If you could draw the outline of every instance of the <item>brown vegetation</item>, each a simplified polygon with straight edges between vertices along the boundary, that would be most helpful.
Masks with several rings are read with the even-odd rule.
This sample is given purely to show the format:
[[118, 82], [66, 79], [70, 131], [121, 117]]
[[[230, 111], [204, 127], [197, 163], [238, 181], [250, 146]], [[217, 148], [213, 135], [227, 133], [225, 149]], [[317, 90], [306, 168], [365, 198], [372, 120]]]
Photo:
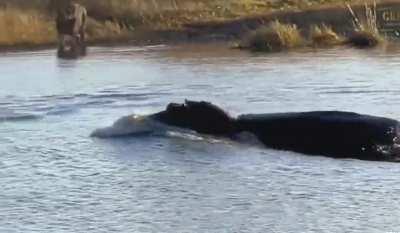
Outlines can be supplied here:
[[[144, 31], [146, 36], [163, 37], [167, 39], [185, 38], [190, 39], [213, 35], [226, 38], [238, 38], [250, 30], [257, 29], [277, 20], [287, 25], [297, 25], [295, 29], [307, 34], [310, 29], [310, 25], [320, 25], [325, 24], [340, 33], [351, 31], [353, 27], [352, 16], [344, 6], [344, 2], [359, 2], [359, 0], [76, 0], [87, 8], [90, 18], [87, 32], [90, 42], [130, 40], [135, 37], [143, 38]], [[41, 44], [54, 43], [56, 39], [54, 24], [54, 13], [64, 0], [0, 0], [0, 27], [8, 33], [0, 33], [0, 46], [27, 44]], [[334, 34], [322, 28], [321, 34], [316, 32], [308, 34], [313, 36], [313, 41], [324, 43], [334, 40]], [[354, 10], [357, 15], [360, 11], [361, 7], [355, 6]], [[286, 47], [285, 44], [278, 47]]]
[[276, 21], [265, 27], [261, 27], [253, 32], [244, 40], [240, 46], [242, 48], [248, 48], [254, 51], [272, 52], [285, 50], [301, 46], [305, 42], [299, 31], [296, 25], [288, 24], [283, 24], [278, 21]]
[[[365, 15], [356, 14], [352, 7], [349, 5], [346, 6], [351, 17], [349, 21], [353, 24], [352, 30], [347, 31], [346, 35], [340, 36], [330, 27], [323, 24], [320, 26], [312, 26], [310, 30], [308, 31], [309, 35], [304, 37], [309, 38], [309, 43], [299, 43], [301, 36], [296, 24], [282, 24], [277, 21], [269, 26], [268, 27], [262, 26], [250, 33], [242, 42], [239, 46], [239, 48], [247, 48], [254, 51], [272, 52], [292, 48], [298, 47], [302, 45], [310, 45], [314, 47], [322, 47], [346, 44], [362, 48], [369, 47], [373, 47], [385, 41], [385, 38], [380, 34], [377, 22], [376, 4], [374, 1], [372, 5], [364, 4]], [[282, 37], [282, 35], [286, 35], [286, 37]]]
[[347, 5], [347, 7], [352, 16], [355, 30], [350, 35], [347, 40], [347, 43], [359, 47], [373, 47], [385, 41], [385, 38], [380, 34], [377, 23], [376, 8], [376, 4], [375, 2], [371, 5], [365, 4], [365, 14], [362, 18], [356, 15], [350, 5]]
[[38, 11], [34, 10], [24, 10], [13, 8], [4, 8], [0, 10], [0, 27], [2, 31], [0, 34], [0, 46], [6, 46], [19, 45], [23, 44], [26, 45], [38, 45], [47, 44], [55, 42], [56, 38], [56, 34], [54, 24], [48, 18]]
[[318, 47], [324, 47], [329, 46], [338, 45], [343, 43], [343, 38], [336, 33], [330, 26], [327, 26], [324, 24], [320, 26], [313, 25], [310, 31], [310, 39], [313, 46]]
[[87, 28], [86, 32], [87, 36], [87, 40], [90, 42], [103, 41], [108, 41], [110, 42], [118, 40], [125, 39], [129, 38], [133, 32], [132, 32], [127, 28], [124, 27], [119, 24], [112, 21], [108, 21], [100, 22], [102, 21], [97, 21], [91, 18], [89, 18], [87, 24]]

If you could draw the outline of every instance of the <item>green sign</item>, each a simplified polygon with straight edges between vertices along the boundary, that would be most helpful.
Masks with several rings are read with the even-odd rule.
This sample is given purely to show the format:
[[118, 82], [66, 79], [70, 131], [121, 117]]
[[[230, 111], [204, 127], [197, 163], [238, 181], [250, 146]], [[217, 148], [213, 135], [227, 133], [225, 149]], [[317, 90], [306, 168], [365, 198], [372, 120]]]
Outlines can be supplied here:
[[400, 5], [396, 4], [398, 5], [379, 7], [378, 6], [376, 14], [378, 27], [381, 32], [393, 36], [400, 37]]

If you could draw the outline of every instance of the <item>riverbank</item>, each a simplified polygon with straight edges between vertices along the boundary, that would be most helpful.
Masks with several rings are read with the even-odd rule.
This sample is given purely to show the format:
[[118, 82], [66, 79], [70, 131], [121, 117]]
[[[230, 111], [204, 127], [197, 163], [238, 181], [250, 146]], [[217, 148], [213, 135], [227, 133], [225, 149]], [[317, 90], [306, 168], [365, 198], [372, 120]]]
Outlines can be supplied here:
[[[87, 29], [89, 45], [110, 44], [133, 44], [137, 45], [161, 43], [168, 43], [222, 41], [238, 41], [251, 31], [277, 20], [284, 23], [295, 24], [303, 35], [307, 35], [312, 27], [316, 25], [326, 25], [332, 28], [335, 32], [344, 35], [354, 31], [354, 18], [343, 1], [333, 3], [329, 1], [311, 1], [307, 4], [301, 1], [295, 4], [294, 1], [261, 1], [253, 0], [234, 4], [229, 1], [223, 7], [220, 0], [212, 3], [203, 0], [196, 3], [189, 1], [174, 1], [175, 5], [162, 4], [150, 6], [143, 4], [135, 7], [135, 14], [132, 6], [122, 10], [124, 5], [108, 5], [83, 3], [88, 9], [90, 18]], [[54, 47], [56, 43], [56, 34], [54, 22], [54, 16], [49, 9], [35, 8], [35, 5], [21, 7], [8, 5], [0, 9], [0, 23], [5, 32], [0, 35], [0, 50], [7, 50], [31, 49], [47, 47]], [[365, 9], [364, 4], [358, 1], [350, 1], [355, 14], [363, 21], [365, 17]], [[381, 1], [377, 3], [377, 7], [399, 5], [397, 1]], [[107, 14], [105, 13], [108, 6], [109, 10]]]

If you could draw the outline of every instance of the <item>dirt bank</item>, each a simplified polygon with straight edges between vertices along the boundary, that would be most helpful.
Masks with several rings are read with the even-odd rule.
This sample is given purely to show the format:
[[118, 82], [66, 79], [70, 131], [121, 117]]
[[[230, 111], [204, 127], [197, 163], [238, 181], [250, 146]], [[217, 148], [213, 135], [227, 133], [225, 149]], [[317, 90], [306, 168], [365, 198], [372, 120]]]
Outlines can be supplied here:
[[[353, 17], [344, 4], [331, 5], [318, 6], [303, 10], [282, 10], [236, 18], [231, 20], [216, 20], [186, 23], [178, 27], [154, 27], [144, 26], [133, 28], [122, 28], [118, 23], [95, 21], [91, 27], [89, 27], [90, 33], [98, 36], [92, 36], [89, 45], [114, 45], [123, 44], [142, 45], [162, 43], [171, 44], [193, 42], [228, 41], [234, 41], [239, 39], [249, 32], [261, 26], [266, 25], [275, 20], [285, 23], [296, 24], [302, 33], [307, 34], [312, 25], [319, 25], [323, 24], [331, 26], [335, 31], [344, 35], [354, 30]], [[53, 34], [53, 39], [43, 43], [28, 43], [30, 42], [18, 43], [0, 44], [0, 50], [10, 50], [29, 49], [54, 47], [56, 44]], [[396, 1], [381, 1], [377, 3], [377, 10], [386, 7], [400, 7], [400, 2]], [[361, 20], [365, 17], [365, 7], [362, 3], [358, 5], [351, 5], [355, 13]]]
[[[225, 22], [211, 22], [186, 25], [186, 33], [188, 34], [188, 38], [205, 37], [216, 38], [229, 38], [236, 39], [250, 31], [256, 29], [261, 26], [266, 25], [273, 21], [278, 20], [283, 23], [294, 24], [298, 26], [304, 33], [308, 33], [312, 25], [327, 25], [333, 28], [337, 32], [345, 35], [350, 32], [354, 31], [353, 16], [345, 5], [335, 6], [311, 9], [300, 11], [282, 11], [269, 14], [253, 16]], [[385, 1], [383, 2], [377, 3], [377, 9], [388, 8], [400, 8], [400, 1]], [[365, 5], [360, 4], [351, 6], [356, 15], [362, 20], [365, 20]]]

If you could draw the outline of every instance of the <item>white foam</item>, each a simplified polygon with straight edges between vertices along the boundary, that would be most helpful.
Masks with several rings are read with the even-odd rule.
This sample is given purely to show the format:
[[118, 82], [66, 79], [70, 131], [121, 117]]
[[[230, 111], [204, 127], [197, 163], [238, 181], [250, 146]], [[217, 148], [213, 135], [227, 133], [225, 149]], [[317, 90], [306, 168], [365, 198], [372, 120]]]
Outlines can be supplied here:
[[[97, 129], [92, 132], [91, 137], [106, 138], [129, 136], [148, 134], [182, 139], [192, 141], [203, 141], [214, 144], [215, 143], [226, 143], [230, 144], [232, 142], [229, 138], [217, 137], [210, 135], [200, 134], [192, 130], [183, 128], [166, 125], [145, 115], [128, 115], [130, 116], [125, 116], [119, 119], [111, 126]], [[235, 141], [249, 145], [263, 145], [258, 139], [257, 136], [249, 132], [243, 132], [235, 135], [234, 140]]]
[[166, 135], [170, 137], [179, 138], [185, 139], [193, 141], [201, 141], [205, 140], [205, 138], [193, 131], [185, 130], [183, 130], [179, 128], [173, 129], [172, 128], [166, 132]]
[[209, 135], [205, 135], [199, 134], [192, 130], [173, 126], [169, 126], [158, 121], [152, 119], [145, 115], [128, 115], [130, 116], [125, 116], [119, 119], [111, 126], [103, 128], [99, 128], [92, 132], [91, 137], [106, 138], [129, 136], [148, 134], [155, 135], [170, 137], [175, 138], [180, 138], [185, 140], [196, 141], [206, 141], [210, 143], [220, 143], [224, 141], [223, 139], [214, 137]]
[[234, 140], [244, 144], [258, 146], [263, 146], [263, 144], [256, 135], [250, 132], [246, 131], [239, 133], [234, 136]]
[[165, 125], [151, 119], [146, 116], [134, 115], [128, 115], [130, 116], [125, 116], [116, 121], [112, 126], [103, 128], [96, 129], [91, 135], [93, 137], [105, 138], [114, 137], [126, 136], [130, 135], [150, 133], [156, 132], [165, 131]]

